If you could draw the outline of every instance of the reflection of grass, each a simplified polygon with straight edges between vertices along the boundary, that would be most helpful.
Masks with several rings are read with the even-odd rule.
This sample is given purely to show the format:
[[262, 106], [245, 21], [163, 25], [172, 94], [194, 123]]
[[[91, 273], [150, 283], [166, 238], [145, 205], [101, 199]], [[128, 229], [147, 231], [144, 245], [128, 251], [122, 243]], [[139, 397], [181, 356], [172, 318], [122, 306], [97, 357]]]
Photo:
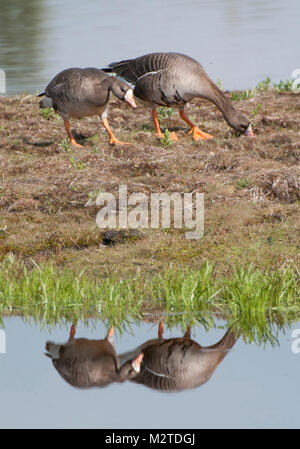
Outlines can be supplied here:
[[231, 277], [223, 277], [215, 278], [214, 266], [206, 262], [197, 270], [180, 270], [170, 268], [162, 273], [146, 277], [142, 275], [121, 281], [114, 278], [108, 278], [97, 281], [89, 279], [83, 272], [76, 276], [67, 269], [60, 271], [50, 264], [36, 265], [30, 270], [11, 255], [2, 262], [0, 269], [0, 277], [1, 313], [12, 313], [20, 311], [24, 316], [32, 316], [48, 324], [79, 319], [100, 318], [121, 329], [128, 321], [141, 319], [144, 314], [155, 313], [158, 318], [163, 314], [166, 325], [180, 325], [184, 328], [189, 323], [195, 324], [199, 322], [207, 328], [214, 326], [213, 314], [217, 312], [220, 317], [227, 319], [237, 332], [242, 332], [245, 340], [251, 341], [276, 343], [276, 336], [272, 330], [272, 323], [282, 326], [300, 315], [300, 287], [298, 279], [299, 273], [288, 267], [279, 270], [263, 272], [251, 266], [247, 269], [239, 268], [234, 271]]

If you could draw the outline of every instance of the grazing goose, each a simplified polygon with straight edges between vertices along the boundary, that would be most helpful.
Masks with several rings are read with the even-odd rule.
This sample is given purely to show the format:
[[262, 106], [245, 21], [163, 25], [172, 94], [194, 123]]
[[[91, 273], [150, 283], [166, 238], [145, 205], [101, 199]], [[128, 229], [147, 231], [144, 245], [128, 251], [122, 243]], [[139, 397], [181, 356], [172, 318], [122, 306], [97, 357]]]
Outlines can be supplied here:
[[133, 377], [139, 372], [143, 354], [138, 354], [133, 360], [125, 362], [120, 368], [120, 362], [113, 345], [114, 328], [110, 328], [104, 340], [91, 340], [83, 338], [76, 339], [74, 338], [76, 330], [74, 323], [70, 331], [69, 340], [64, 344], [58, 344], [48, 341], [46, 344], [46, 355], [51, 358], [54, 366], [62, 378], [71, 385], [78, 388], [103, 387], [113, 382], [122, 382]]
[[142, 352], [144, 355], [140, 371], [136, 376], [131, 379], [134, 382], [145, 385], [151, 388], [163, 391], [178, 391], [197, 387], [209, 380], [216, 368], [236, 342], [238, 338], [233, 331], [228, 330], [222, 339], [214, 345], [207, 347], [202, 347], [190, 338], [190, 327], [182, 338], [177, 338], [163, 339], [163, 324], [160, 322], [158, 333], [158, 339], [151, 340], [146, 342], [130, 353], [120, 355], [120, 359], [124, 361], [129, 357], [133, 357], [134, 354]]
[[[156, 130], [157, 136], [161, 138], [163, 135], [160, 129], [156, 109], [156, 105], [178, 107], [180, 116], [190, 127], [194, 140], [205, 139], [209, 139], [213, 137], [212, 135], [202, 132], [196, 125], [189, 120], [184, 110], [185, 104], [195, 98], [203, 98], [213, 102], [219, 108], [228, 124], [235, 130], [248, 136], [252, 136], [253, 134], [250, 123], [246, 116], [234, 108], [230, 100], [207, 75], [200, 63], [188, 56], [177, 53], [152, 53], [137, 58], [111, 63], [108, 68], [102, 69], [106, 72], [113, 72], [122, 77], [127, 81], [135, 84], [134, 95], [142, 100], [153, 104], [152, 114]], [[172, 132], [171, 139], [178, 140], [176, 134]]]
[[55, 110], [59, 113], [64, 121], [65, 128], [72, 145], [83, 147], [77, 143], [71, 133], [69, 121], [70, 117], [80, 118], [85, 116], [100, 115], [103, 125], [110, 137], [110, 144], [124, 144], [115, 137], [109, 126], [107, 119], [107, 108], [111, 92], [119, 99], [125, 101], [135, 108], [137, 106], [133, 97], [133, 92], [130, 86], [114, 77], [109, 76], [100, 69], [92, 68], [87, 68], [83, 69], [77, 68], [70, 68], [61, 72], [49, 83], [44, 92], [37, 96], [40, 97], [45, 95], [51, 99], [51, 104]]

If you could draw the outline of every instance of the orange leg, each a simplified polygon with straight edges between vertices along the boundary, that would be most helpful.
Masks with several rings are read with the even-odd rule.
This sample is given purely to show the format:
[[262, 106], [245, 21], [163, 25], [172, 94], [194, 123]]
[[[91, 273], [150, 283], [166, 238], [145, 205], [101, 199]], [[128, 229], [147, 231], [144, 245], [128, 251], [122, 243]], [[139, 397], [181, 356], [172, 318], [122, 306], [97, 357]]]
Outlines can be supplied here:
[[64, 120], [64, 125], [67, 133], [70, 140], [70, 143], [75, 146], [82, 148], [84, 148], [83, 146], [77, 143], [72, 135], [70, 128], [70, 125], [68, 120]]
[[161, 340], [163, 338], [163, 334], [164, 330], [163, 322], [161, 321], [160, 320], [158, 331], [158, 336]]
[[[156, 130], [157, 137], [162, 138], [164, 138], [164, 134], [161, 131], [158, 119], [158, 115], [156, 110], [155, 107], [152, 111], [152, 115], [154, 122]], [[178, 141], [178, 138], [175, 132], [171, 132], [170, 135], [170, 139], [173, 141]]]
[[201, 140], [199, 139], [206, 140], [212, 138], [213, 138], [213, 136], [200, 130], [196, 125], [189, 120], [184, 111], [184, 110], [181, 109], [179, 112], [180, 116], [191, 128], [190, 133], [194, 134], [193, 135], [193, 139], [196, 140]]
[[162, 138], [164, 137], [164, 135], [161, 131], [158, 119], [158, 115], [156, 110], [155, 107], [152, 111], [152, 115], [154, 122], [156, 130], [157, 137]]
[[113, 145], [113, 144], [130, 145], [129, 143], [122, 142], [117, 139], [114, 135], [110, 128], [110, 127], [106, 118], [102, 120], [102, 123], [104, 127], [108, 133], [110, 137], [110, 141], [109, 143]]

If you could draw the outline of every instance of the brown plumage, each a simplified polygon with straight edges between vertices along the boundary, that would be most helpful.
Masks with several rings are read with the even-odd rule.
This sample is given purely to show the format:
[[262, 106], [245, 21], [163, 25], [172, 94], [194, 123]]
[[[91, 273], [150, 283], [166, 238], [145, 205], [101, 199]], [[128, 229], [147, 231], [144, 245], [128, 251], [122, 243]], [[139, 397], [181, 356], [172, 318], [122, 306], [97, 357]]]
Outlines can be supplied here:
[[[59, 73], [48, 85], [45, 90], [39, 97], [44, 95], [50, 99], [50, 105], [60, 114], [64, 121], [65, 128], [69, 137], [71, 144], [81, 147], [81, 145], [77, 144], [70, 131], [69, 119], [72, 117], [79, 118], [86, 116], [98, 115], [101, 117], [102, 123], [109, 135], [111, 144], [124, 144], [117, 140], [110, 129], [107, 119], [107, 109], [109, 100], [112, 92], [118, 99], [128, 102], [133, 107], [137, 107], [133, 97], [132, 90], [130, 86], [114, 77], [109, 76], [100, 69], [92, 68], [87, 68], [83, 69], [77, 68], [70, 68]], [[42, 107], [47, 104], [42, 99], [41, 104]]]
[[[228, 124], [234, 129], [239, 132], [251, 136], [253, 135], [249, 120], [240, 112], [235, 109], [231, 102], [209, 77], [204, 70], [200, 63], [188, 56], [177, 53], [152, 53], [137, 58], [111, 63], [108, 68], [102, 69], [107, 72], [113, 72], [127, 81], [135, 84], [134, 95], [144, 101], [151, 103], [154, 106], [152, 112], [158, 137], [162, 137], [157, 117], [156, 109], [156, 105], [178, 107], [181, 118], [191, 127], [191, 131], [195, 140], [212, 138], [212, 136], [199, 130], [187, 117], [184, 110], [185, 104], [195, 98], [203, 98], [212, 102], [219, 108]], [[173, 134], [174, 140], [177, 140], [175, 134]]]
[[214, 345], [207, 347], [202, 347], [196, 342], [190, 338], [190, 330], [189, 328], [183, 338], [163, 339], [163, 325], [160, 323], [158, 335], [158, 339], [151, 340], [146, 342], [130, 353], [121, 355], [119, 359], [124, 360], [128, 357], [141, 352], [144, 354], [140, 372], [131, 381], [142, 384], [154, 389], [166, 391], [178, 391], [197, 387], [209, 380], [216, 368], [236, 342], [238, 338], [233, 331], [228, 330], [222, 339]]
[[46, 355], [51, 358], [54, 366], [62, 378], [71, 385], [78, 388], [103, 387], [115, 382], [122, 382], [135, 376], [140, 369], [140, 365], [143, 355], [139, 354], [132, 360], [126, 362], [121, 366], [117, 355], [113, 345], [113, 339], [114, 329], [110, 328], [104, 340], [91, 340], [84, 338], [75, 339], [75, 327], [73, 324], [70, 331], [69, 340], [63, 344], [58, 344], [48, 341], [46, 344]]

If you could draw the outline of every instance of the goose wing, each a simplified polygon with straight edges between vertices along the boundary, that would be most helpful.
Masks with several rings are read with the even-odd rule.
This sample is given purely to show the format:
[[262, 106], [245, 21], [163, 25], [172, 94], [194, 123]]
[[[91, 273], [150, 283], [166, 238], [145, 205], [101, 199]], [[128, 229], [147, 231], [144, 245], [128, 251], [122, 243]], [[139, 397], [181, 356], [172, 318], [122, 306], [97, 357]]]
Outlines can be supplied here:
[[163, 70], [159, 70], [155, 72], [151, 72], [141, 76], [136, 82], [134, 90], [134, 95], [142, 100], [154, 103], [163, 106], [169, 106], [174, 105], [178, 106], [183, 105], [190, 100], [186, 90], [182, 89], [183, 86], [175, 75], [171, 70], [165, 69]]
[[117, 75], [122, 77], [129, 82], [135, 84], [138, 79], [142, 76], [147, 74], [151, 72], [156, 72], [168, 68], [174, 61], [184, 55], [182, 55], [175, 53], [150, 53], [134, 59], [129, 59], [111, 63], [108, 68], [103, 69], [103, 71], [116, 73]]
[[189, 101], [195, 96], [193, 86], [196, 82], [192, 79], [195, 73], [197, 75], [201, 67], [199, 63], [191, 58], [185, 55], [177, 53], [152, 53], [137, 58], [111, 63], [108, 68], [103, 70], [107, 72], [113, 72], [122, 77], [129, 82], [135, 84], [135, 88], [134, 92], [135, 96], [143, 100], [164, 106], [177, 105], [182, 105]]

